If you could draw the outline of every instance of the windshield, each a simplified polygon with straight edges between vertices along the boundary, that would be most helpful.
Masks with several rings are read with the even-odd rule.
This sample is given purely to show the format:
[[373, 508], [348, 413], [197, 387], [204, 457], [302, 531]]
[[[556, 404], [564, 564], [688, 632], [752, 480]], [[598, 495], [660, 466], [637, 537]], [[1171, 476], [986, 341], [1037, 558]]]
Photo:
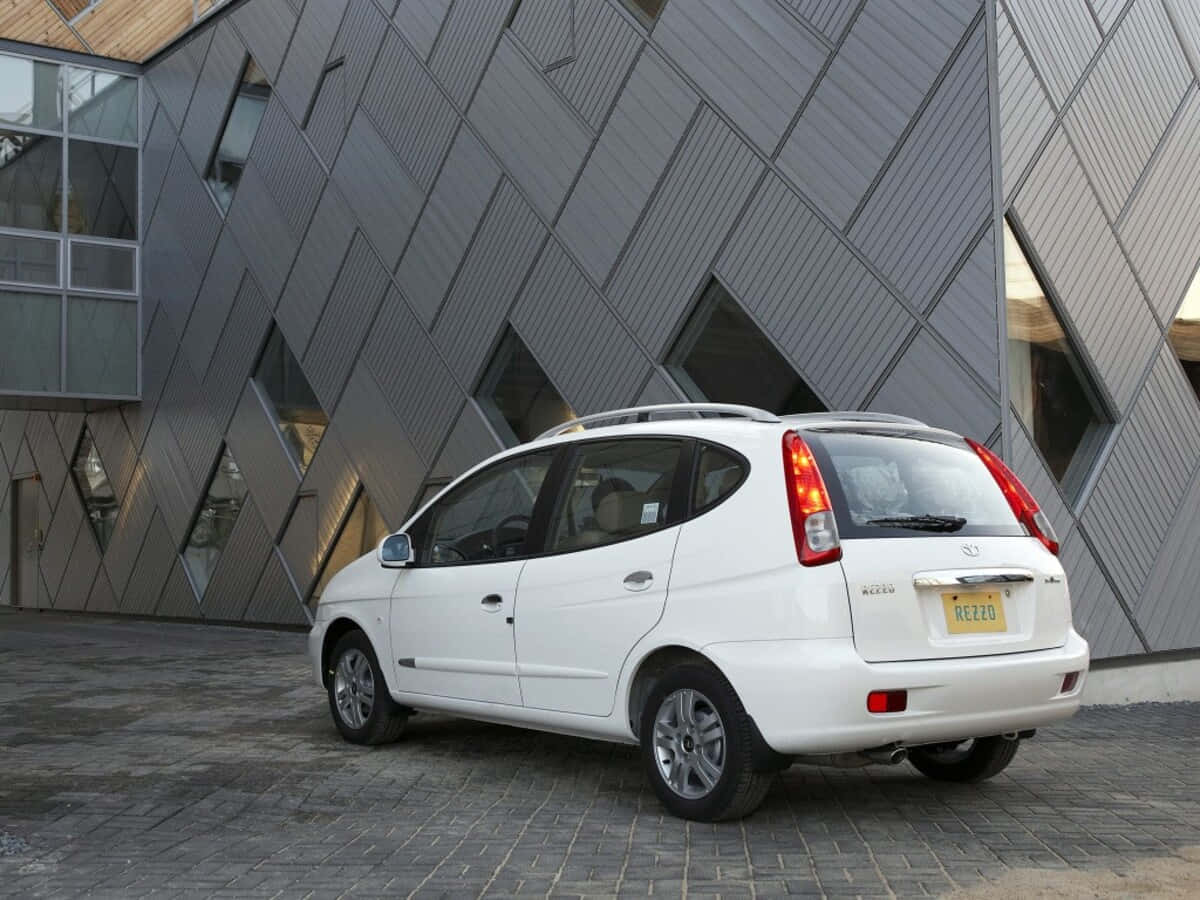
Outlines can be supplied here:
[[960, 439], [922, 433], [875, 431], [805, 431], [804, 436], [813, 449], [830, 493], [841, 537], [913, 537], [923, 535], [1019, 536], [1026, 533], [1013, 514], [1000, 489], [977, 455]]

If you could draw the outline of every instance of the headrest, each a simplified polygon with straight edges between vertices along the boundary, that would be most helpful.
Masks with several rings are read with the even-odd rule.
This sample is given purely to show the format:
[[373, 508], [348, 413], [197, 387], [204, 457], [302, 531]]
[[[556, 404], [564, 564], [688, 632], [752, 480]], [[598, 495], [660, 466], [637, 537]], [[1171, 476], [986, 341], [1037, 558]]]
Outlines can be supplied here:
[[643, 495], [639, 492], [631, 490], [611, 492], [605, 495], [595, 507], [595, 516], [597, 527], [610, 534], [620, 534], [630, 532], [638, 527], [641, 519]]

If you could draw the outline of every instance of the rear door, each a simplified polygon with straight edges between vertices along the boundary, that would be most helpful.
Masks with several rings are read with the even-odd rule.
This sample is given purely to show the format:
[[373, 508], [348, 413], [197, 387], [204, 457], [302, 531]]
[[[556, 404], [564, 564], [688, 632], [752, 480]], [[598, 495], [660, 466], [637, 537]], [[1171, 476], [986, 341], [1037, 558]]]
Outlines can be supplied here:
[[857, 650], [869, 662], [959, 657], [1046, 649], [1064, 644], [1070, 628], [1070, 607], [1061, 564], [1038, 540], [1027, 535], [982, 461], [961, 439], [941, 432], [882, 430], [815, 432], [811, 441], [837, 514]]

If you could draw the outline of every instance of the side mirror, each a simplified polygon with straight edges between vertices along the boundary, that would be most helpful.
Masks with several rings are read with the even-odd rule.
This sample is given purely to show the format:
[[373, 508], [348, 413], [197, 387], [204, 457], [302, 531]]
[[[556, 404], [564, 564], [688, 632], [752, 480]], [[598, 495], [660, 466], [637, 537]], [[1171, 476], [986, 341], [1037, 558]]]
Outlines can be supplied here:
[[401, 532], [388, 535], [380, 544], [377, 550], [377, 557], [380, 565], [386, 568], [400, 568], [410, 566], [413, 562], [414, 553], [411, 540], [407, 534]]

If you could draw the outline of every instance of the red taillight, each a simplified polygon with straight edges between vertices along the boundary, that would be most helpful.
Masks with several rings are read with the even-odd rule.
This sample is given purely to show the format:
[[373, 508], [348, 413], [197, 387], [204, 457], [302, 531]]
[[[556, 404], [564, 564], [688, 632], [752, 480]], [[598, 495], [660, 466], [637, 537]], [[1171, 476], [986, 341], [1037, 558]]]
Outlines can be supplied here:
[[907, 706], [907, 690], [888, 690], [886, 691], [873, 691], [868, 694], [867, 701], [867, 708], [869, 713], [892, 713], [905, 711]]
[[788, 499], [797, 554], [800, 564], [814, 566], [839, 560], [842, 554], [836, 523], [824, 482], [812, 452], [803, 439], [794, 430], [784, 433], [782, 449]]
[[1050, 552], [1057, 555], [1059, 551], [1059, 543], [1049, 520], [1029, 491], [1003, 461], [986, 447], [971, 439], [966, 437], [967, 444], [975, 451], [994, 478], [1018, 520], [1026, 527], [1033, 536], [1037, 537]]

